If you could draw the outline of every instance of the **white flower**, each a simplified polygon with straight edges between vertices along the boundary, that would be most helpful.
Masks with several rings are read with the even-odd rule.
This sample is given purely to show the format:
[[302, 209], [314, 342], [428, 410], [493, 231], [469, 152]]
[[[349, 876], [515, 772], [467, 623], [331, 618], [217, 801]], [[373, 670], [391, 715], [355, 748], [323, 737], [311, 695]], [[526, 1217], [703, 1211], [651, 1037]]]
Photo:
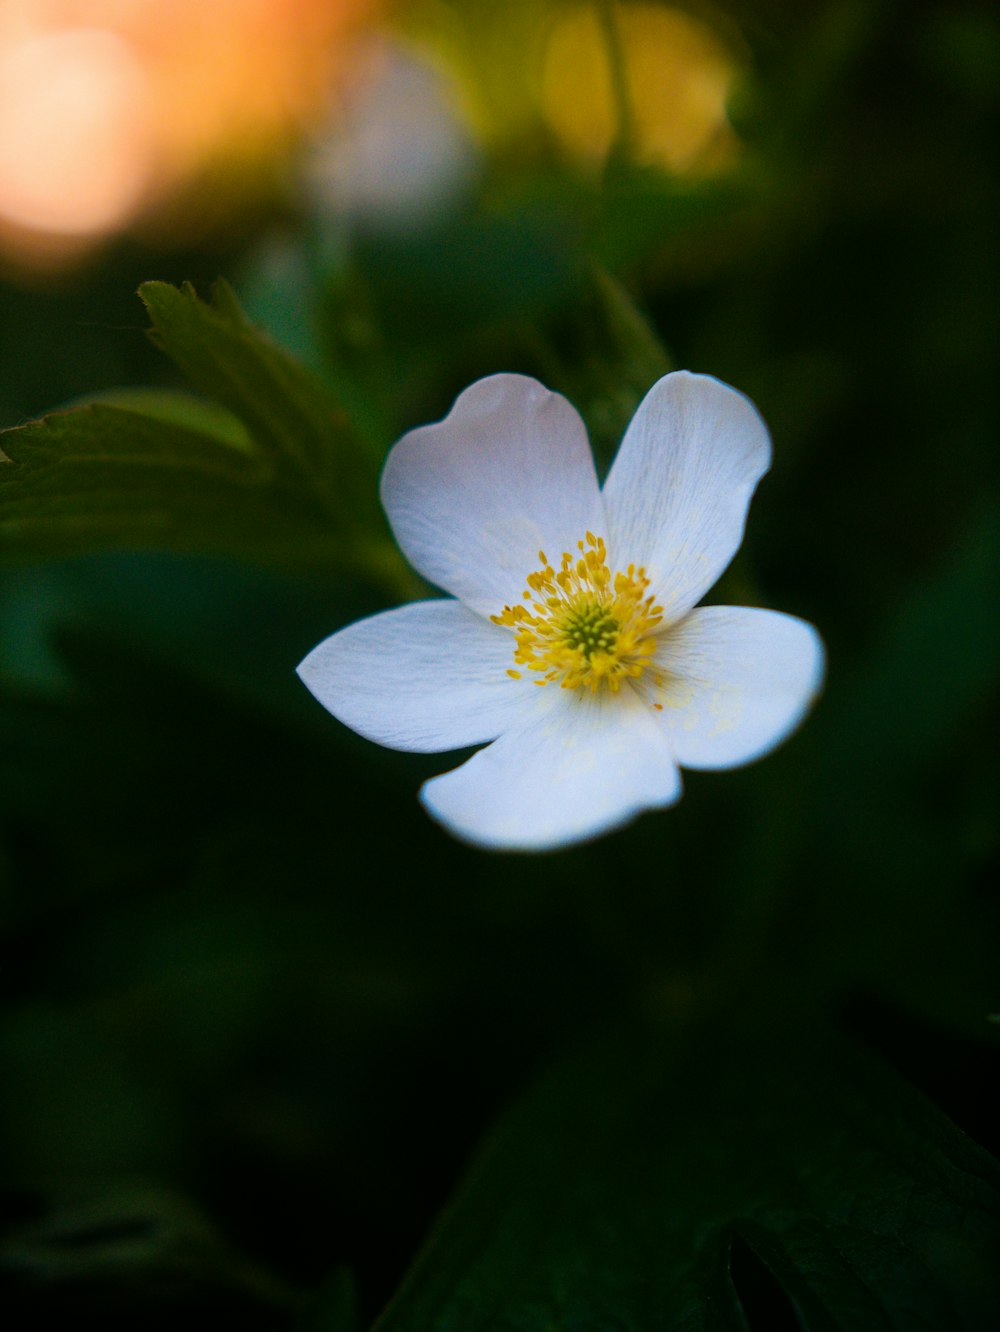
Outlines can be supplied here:
[[342, 722], [380, 745], [428, 753], [490, 743], [457, 768], [425, 783], [420, 795], [429, 812], [458, 837], [488, 848], [538, 850], [564, 846], [619, 826], [647, 808], [671, 806], [681, 795], [679, 768], [724, 769], [758, 758], [777, 744], [799, 723], [822, 681], [824, 647], [812, 625], [762, 608], [696, 607], [740, 547], [750, 497], [770, 462], [769, 433], [748, 399], [710, 377], [678, 372], [663, 377], [642, 400], [601, 490], [583, 423], [569, 402], [528, 377], [498, 373], [464, 390], [443, 422], [409, 431], [391, 450], [382, 476], [381, 497], [398, 543], [415, 569], [454, 598], [416, 602], [355, 622], [318, 645], [298, 668], [309, 690]]

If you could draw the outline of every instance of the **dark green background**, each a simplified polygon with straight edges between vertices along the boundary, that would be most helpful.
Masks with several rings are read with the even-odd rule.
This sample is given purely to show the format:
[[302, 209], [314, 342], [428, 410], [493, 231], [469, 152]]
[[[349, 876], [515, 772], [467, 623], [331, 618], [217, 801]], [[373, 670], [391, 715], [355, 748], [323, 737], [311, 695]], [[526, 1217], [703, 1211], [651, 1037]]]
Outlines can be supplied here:
[[[776, 1180], [767, 1133], [837, 1174], [856, 1129], [940, 1180], [956, 1139], [922, 1102], [904, 1134], [869, 1084], [891, 1066], [983, 1147], [997, 1149], [997, 818], [996, 182], [990, 157], [1000, 80], [1000, 27], [989, 3], [771, 3], [729, 5], [754, 65], [732, 111], [746, 153], [732, 174], [690, 185], [614, 161], [598, 182], [561, 165], [540, 131], [492, 161], [481, 187], [429, 232], [345, 237], [288, 201], [214, 249], [154, 254], [123, 244], [58, 284], [0, 287], [0, 421], [12, 427], [83, 395], [130, 385], [178, 386], [176, 370], [146, 338], [138, 282], [231, 279], [249, 312], [323, 375], [353, 420], [363, 479], [399, 430], [440, 416], [464, 384], [496, 369], [534, 372], [577, 402], [605, 463], [638, 397], [665, 365], [640, 310], [674, 365], [714, 374], [752, 396], [774, 433], [775, 467], [754, 501], [744, 550], [711, 599], [772, 605], [815, 622], [829, 646], [829, 682], [812, 719], [773, 759], [731, 774], [688, 774], [682, 804], [590, 846], [543, 857], [489, 856], [454, 843], [418, 809], [416, 787], [451, 760], [390, 754], [347, 734], [298, 685], [293, 666], [326, 633], [398, 599], [385, 584], [317, 554], [294, 564], [202, 553], [108, 550], [51, 560], [8, 543], [0, 593], [0, 888], [3, 906], [0, 1073], [3, 1156], [0, 1268], [15, 1327], [91, 1309], [108, 1328], [239, 1317], [247, 1327], [341, 1330], [372, 1319], [393, 1292], [485, 1131], [537, 1075], [575, 1049], [570, 1065], [514, 1121], [513, 1165], [489, 1166], [416, 1295], [386, 1327], [636, 1329], [702, 1326], [688, 1307], [636, 1294], [664, 1263], [644, 1227], [687, 1238], [721, 1178], [741, 1180], [747, 1196], [717, 1206], [748, 1217]], [[859, 1265], [878, 1293], [871, 1306], [796, 1293], [796, 1262], [740, 1223], [732, 1276], [754, 1329], [989, 1327], [1000, 1306], [988, 1284], [990, 1237], [924, 1198], [919, 1186], [908, 1204], [924, 1244], [874, 1254], [876, 1222], [859, 1222]], [[437, 1280], [449, 1299], [466, 1270], [461, 1238], [482, 1223], [487, 1261], [465, 1311], [419, 1302]], [[905, 1187], [867, 1159], [830, 1186], [833, 1212]], [[538, 1202], [577, 1194], [607, 1220], [607, 1234], [575, 1231]], [[527, 1202], [509, 1252], [490, 1227], [509, 1189]], [[537, 1233], [540, 1277], [526, 1296], [517, 1238]], [[828, 1204], [806, 1190], [790, 1212], [804, 1226]], [[577, 1303], [552, 1293], [558, 1263]]]

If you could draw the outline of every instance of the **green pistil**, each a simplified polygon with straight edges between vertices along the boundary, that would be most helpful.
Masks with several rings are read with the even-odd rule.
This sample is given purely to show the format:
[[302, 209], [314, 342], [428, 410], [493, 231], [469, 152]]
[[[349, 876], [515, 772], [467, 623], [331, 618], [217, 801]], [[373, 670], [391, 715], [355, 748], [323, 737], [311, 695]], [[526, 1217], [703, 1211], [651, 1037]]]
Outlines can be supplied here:
[[565, 621], [565, 640], [569, 646], [582, 650], [588, 662], [595, 652], [613, 652], [620, 626], [617, 620], [602, 606], [593, 606], [576, 610]]

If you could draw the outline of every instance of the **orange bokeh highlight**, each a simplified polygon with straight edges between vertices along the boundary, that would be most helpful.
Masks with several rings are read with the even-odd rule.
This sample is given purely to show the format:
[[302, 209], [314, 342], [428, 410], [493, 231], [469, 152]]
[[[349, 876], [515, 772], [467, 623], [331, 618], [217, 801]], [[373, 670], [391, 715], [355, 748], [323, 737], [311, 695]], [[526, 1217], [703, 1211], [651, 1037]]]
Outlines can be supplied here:
[[27, 38], [0, 60], [0, 209], [10, 222], [25, 228], [70, 235], [98, 234], [117, 225], [137, 207], [151, 172], [152, 107], [144, 71], [129, 47], [110, 31], [79, 28]]
[[210, 225], [254, 189], [291, 145], [322, 115], [349, 58], [346, 37], [376, 10], [379, 0], [5, 0], [0, 7], [0, 246], [28, 263], [77, 253], [103, 236], [134, 224], [178, 236]]

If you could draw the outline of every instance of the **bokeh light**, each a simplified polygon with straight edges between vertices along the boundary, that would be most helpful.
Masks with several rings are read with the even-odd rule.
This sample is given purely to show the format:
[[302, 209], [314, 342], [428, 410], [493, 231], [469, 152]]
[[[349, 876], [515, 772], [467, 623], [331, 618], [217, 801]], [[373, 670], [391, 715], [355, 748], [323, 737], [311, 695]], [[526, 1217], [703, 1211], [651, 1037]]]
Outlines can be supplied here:
[[5, 215], [15, 224], [44, 231], [73, 234], [104, 231], [132, 213], [141, 197], [151, 170], [152, 107], [148, 83], [141, 65], [127, 44], [109, 30], [68, 29], [27, 39], [8, 52], [0, 67], [0, 194]]
[[[629, 151], [636, 159], [678, 173], [712, 170], [730, 159], [737, 142], [726, 116], [726, 103], [740, 68], [734, 54], [708, 24], [679, 9], [650, 4], [617, 5], [614, 16], [623, 65], [622, 73], [631, 116]], [[599, 162], [606, 158], [621, 130], [607, 39], [594, 4], [580, 4], [564, 13], [554, 24], [546, 49], [543, 79], [543, 99], [546, 116], [559, 141], [575, 156]]]
[[22, 263], [52, 262], [74, 256], [102, 237], [139, 222], [150, 237], [173, 240], [205, 231], [271, 182], [286, 150], [322, 112], [347, 60], [347, 34], [378, 8], [375, 0], [112, 0], [17, 0], [0, 8], [0, 248]]

